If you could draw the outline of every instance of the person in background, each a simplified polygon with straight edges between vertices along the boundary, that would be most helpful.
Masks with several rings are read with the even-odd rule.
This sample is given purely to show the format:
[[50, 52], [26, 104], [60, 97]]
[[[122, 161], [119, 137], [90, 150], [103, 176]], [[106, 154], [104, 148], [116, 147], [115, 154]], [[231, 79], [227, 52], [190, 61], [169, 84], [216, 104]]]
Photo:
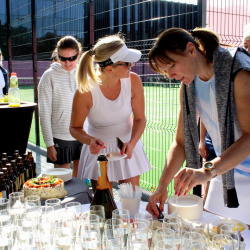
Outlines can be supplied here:
[[8, 82], [7, 71], [3, 68], [2, 57], [2, 52], [0, 48], [0, 98], [1, 98], [8, 93]]
[[[108, 161], [108, 177], [112, 187], [114, 181], [119, 181], [119, 183], [131, 182], [133, 186], [135, 185], [139, 186], [140, 175], [151, 169], [150, 164], [144, 150], [143, 144], [140, 138], [145, 128], [146, 122], [144, 108], [144, 99], [143, 86], [140, 77], [131, 71], [134, 62], [138, 61], [141, 56], [141, 52], [133, 49], [128, 49], [123, 38], [118, 34], [99, 39], [93, 48], [82, 55], [76, 75], [78, 84], [78, 88], [73, 101], [70, 131], [73, 137], [82, 142], [83, 144], [79, 166], [78, 177], [82, 179], [86, 178], [91, 180], [93, 189], [95, 192], [98, 177], [97, 158], [97, 154], [105, 154], [115, 152], [119, 152], [116, 142], [116, 137], [119, 137], [124, 143], [123, 147], [120, 151], [121, 155], [126, 154], [126, 158], [115, 161]], [[83, 130], [83, 125], [86, 118], [88, 118], [88, 131]], [[96, 72], [93, 64], [96, 63]]]
[[[163, 209], [167, 194], [167, 188], [174, 177], [175, 194], [179, 196], [188, 194], [196, 185], [210, 182], [207, 198], [205, 204], [205, 209], [216, 214], [243, 221], [250, 225], [250, 215], [249, 211], [250, 201], [249, 197], [250, 179], [250, 68], [250, 56], [244, 49], [236, 48], [230, 51], [220, 46], [219, 37], [212, 31], [197, 28], [190, 32], [180, 28], [172, 28], [162, 32], [149, 53], [149, 65], [155, 71], [167, 75], [170, 79], [174, 78], [182, 82], [180, 90], [180, 101], [181, 105], [175, 139], [169, 150], [165, 166], [157, 189], [149, 199], [147, 210], [155, 216], [159, 214], [155, 203], [160, 202], [160, 209]], [[201, 166], [199, 150], [199, 139], [197, 119], [200, 117], [213, 142], [214, 149], [217, 157]], [[186, 167], [180, 169], [186, 159]], [[233, 58], [235, 59], [232, 69]]]
[[243, 47], [250, 53], [250, 23], [246, 25], [243, 30], [243, 41], [242, 39], [243, 43]]
[[56, 47], [58, 55], [59, 61], [60, 62], [51, 64], [50, 68], [42, 75], [38, 88], [39, 100], [39, 111], [41, 127], [43, 136], [47, 149], [47, 162], [54, 163], [55, 168], [70, 168], [71, 163], [73, 160], [73, 177], [77, 176], [78, 165], [82, 144], [71, 136], [69, 130], [70, 121], [73, 97], [77, 88], [75, 77], [75, 73], [78, 65], [78, 59], [82, 50], [81, 44], [72, 36], [65, 36], [59, 40]]
[[51, 64], [56, 63], [54, 62], [59, 62], [57, 48], [55, 48], [51, 55], [50, 62], [51, 60]]

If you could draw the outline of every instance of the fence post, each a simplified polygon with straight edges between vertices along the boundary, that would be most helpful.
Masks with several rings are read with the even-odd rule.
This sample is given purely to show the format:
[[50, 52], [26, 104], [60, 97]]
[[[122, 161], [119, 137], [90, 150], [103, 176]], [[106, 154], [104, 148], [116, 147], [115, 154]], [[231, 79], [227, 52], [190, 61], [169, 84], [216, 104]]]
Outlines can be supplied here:
[[[9, 73], [13, 72], [12, 71], [12, 58], [11, 41], [11, 32], [10, 15], [10, 5], [9, 0], [6, 0], [6, 6], [7, 22], [7, 40], [8, 56], [8, 69]], [[10, 77], [10, 73], [9, 75]]]
[[89, 47], [88, 49], [92, 49], [91, 48], [94, 44], [95, 43], [94, 36], [94, 31], [95, 33], [94, 28], [94, 0], [90, 0], [89, 3], [89, 44], [90, 42]]
[[200, 27], [206, 27], [206, 20], [207, 6], [206, 8], [207, 4], [207, 0], [198, 0], [198, 4], [197, 9], [198, 10], [197, 17], [197, 26]]
[[[33, 75], [34, 96], [34, 102], [38, 104], [38, 89], [37, 91], [38, 83], [37, 64], [37, 51], [36, 32], [36, 0], [31, 0], [31, 12], [32, 32], [32, 47]], [[35, 109], [35, 127], [36, 141], [36, 145], [39, 145], [40, 147], [40, 142], [39, 123], [39, 114], [38, 109], [39, 108]]]

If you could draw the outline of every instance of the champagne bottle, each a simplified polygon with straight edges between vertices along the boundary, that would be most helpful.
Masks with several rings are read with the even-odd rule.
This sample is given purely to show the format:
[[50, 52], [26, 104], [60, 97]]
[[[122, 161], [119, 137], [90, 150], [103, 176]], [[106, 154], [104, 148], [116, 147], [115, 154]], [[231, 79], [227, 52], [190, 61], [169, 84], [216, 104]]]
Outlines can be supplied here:
[[94, 196], [92, 200], [91, 205], [100, 205], [104, 206], [105, 214], [105, 219], [109, 219], [112, 218], [112, 211], [117, 208], [116, 204], [110, 191], [110, 183], [108, 179], [107, 173], [108, 161], [105, 155], [99, 155], [97, 160], [98, 174], [98, 178], [96, 190]]

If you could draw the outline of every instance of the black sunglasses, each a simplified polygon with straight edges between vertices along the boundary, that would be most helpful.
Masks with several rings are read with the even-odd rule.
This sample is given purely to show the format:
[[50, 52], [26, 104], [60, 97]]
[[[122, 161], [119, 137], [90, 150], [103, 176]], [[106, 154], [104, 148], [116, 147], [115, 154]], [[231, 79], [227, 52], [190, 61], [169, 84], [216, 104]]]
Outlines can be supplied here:
[[58, 57], [60, 61], [66, 62], [67, 60], [71, 62], [76, 60], [78, 56], [78, 52], [76, 55], [69, 57], [63, 57], [58, 54]]
[[51, 56], [50, 61], [54, 61], [52, 60], [57, 61], [57, 57], [52, 57]]

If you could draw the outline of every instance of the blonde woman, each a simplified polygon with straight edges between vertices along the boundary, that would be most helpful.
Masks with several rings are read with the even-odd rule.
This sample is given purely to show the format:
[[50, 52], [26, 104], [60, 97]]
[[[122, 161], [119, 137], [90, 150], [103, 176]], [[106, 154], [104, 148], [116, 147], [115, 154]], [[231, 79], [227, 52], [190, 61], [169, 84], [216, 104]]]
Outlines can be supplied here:
[[[141, 56], [141, 52], [137, 50], [127, 48], [123, 39], [118, 35], [114, 35], [101, 38], [92, 49], [82, 54], [76, 76], [78, 84], [78, 90], [75, 95], [73, 103], [70, 130], [73, 137], [83, 143], [83, 147], [79, 164], [78, 178], [90, 178], [95, 192], [98, 177], [97, 164], [97, 154], [103, 153], [118, 152], [127, 155], [125, 159], [109, 162], [108, 175], [110, 182], [119, 181], [119, 183], [130, 182], [134, 185], [139, 185], [140, 175], [151, 169], [151, 167], [146, 155], [140, 138], [144, 130], [146, 123], [144, 108], [144, 99], [143, 86], [140, 77], [131, 71], [134, 62], [138, 61]], [[125, 144], [120, 152], [116, 145], [116, 137], [119, 137]], [[88, 117], [88, 131], [83, 130], [83, 124]], [[97, 70], [94, 69], [94, 62], [96, 62]]]

